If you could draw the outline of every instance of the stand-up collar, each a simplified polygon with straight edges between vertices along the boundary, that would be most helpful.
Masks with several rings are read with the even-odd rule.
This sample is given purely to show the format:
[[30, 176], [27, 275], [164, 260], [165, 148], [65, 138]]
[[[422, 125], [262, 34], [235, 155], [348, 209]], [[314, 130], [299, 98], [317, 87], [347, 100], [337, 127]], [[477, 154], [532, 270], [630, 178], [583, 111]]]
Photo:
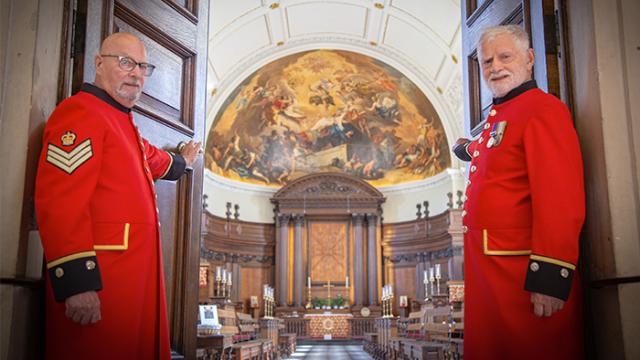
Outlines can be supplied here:
[[516, 97], [529, 90], [537, 88], [537, 84], [535, 80], [530, 80], [525, 82], [508, 92], [505, 96], [497, 98], [493, 98], [493, 104], [498, 105], [510, 100]]
[[118, 110], [125, 113], [130, 113], [131, 109], [124, 106], [111, 97], [106, 91], [92, 84], [88, 83], [83, 83], [80, 90], [81, 91], [89, 93], [93, 95], [112, 106]]

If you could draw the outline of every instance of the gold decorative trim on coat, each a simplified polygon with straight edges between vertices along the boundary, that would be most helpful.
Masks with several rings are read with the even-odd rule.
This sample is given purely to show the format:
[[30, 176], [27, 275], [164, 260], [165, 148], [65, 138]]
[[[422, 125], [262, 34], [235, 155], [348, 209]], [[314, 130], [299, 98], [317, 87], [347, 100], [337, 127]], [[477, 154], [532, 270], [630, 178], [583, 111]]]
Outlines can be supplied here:
[[94, 245], [94, 249], [97, 250], [105, 250], [107, 251], [112, 250], [110, 251], [126, 250], [128, 249], [129, 233], [130, 227], [130, 223], [125, 223], [124, 227], [123, 244], [121, 245]]
[[87, 257], [96, 256], [96, 255], [95, 251], [84, 251], [86, 252], [81, 252], [69, 255], [63, 257], [47, 263], [47, 269], [49, 269], [58, 265], [74, 260]]
[[483, 254], [491, 256], [514, 256], [529, 255], [533, 252], [530, 250], [489, 250], [488, 245], [488, 233], [487, 229], [483, 229]]
[[535, 260], [550, 263], [557, 265], [562, 266], [569, 269], [574, 270], [576, 269], [575, 265], [559, 260], [552, 258], [542, 256], [538, 255], [532, 255], [530, 256], [531, 260]]

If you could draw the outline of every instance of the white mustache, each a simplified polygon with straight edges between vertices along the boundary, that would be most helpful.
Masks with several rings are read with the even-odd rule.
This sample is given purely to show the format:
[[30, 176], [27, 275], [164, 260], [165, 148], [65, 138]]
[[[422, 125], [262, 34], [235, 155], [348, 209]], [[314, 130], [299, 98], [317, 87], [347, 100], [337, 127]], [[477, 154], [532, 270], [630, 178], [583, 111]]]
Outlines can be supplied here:
[[512, 76], [512, 73], [511, 73], [507, 71], [501, 71], [497, 73], [494, 73], [490, 74], [489, 79], [489, 80], [493, 80], [504, 76]]

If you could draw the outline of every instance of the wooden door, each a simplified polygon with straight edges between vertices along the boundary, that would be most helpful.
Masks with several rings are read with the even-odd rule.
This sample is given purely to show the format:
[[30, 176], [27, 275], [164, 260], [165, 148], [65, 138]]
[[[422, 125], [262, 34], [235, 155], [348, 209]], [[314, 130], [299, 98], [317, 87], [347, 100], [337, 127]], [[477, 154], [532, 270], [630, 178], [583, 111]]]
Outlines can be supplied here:
[[[71, 55], [60, 70], [68, 81], [60, 88], [64, 96], [75, 92], [83, 82], [93, 82], [95, 75], [93, 60], [102, 40], [113, 32], [130, 32], [140, 37], [146, 46], [149, 62], [158, 66], [153, 75], [146, 80], [144, 92], [134, 110], [134, 119], [144, 137], [156, 146], [171, 150], [181, 141], [204, 141], [208, 13], [209, 1], [189, 0], [79, 0], [68, 2], [67, 21], [69, 31], [67, 52]], [[160, 217], [164, 275], [172, 349], [188, 358], [195, 358], [201, 211], [203, 163], [200, 158], [178, 182], [158, 181], [156, 185]]]
[[570, 99], [566, 89], [564, 45], [562, 33], [563, 27], [563, 13], [558, 0], [461, 0], [462, 18], [463, 62], [465, 114], [465, 131], [475, 137], [482, 131], [482, 127], [492, 102], [492, 97], [488, 89], [482, 81], [482, 75], [477, 56], [477, 42], [483, 29], [490, 26], [513, 24], [523, 27], [530, 35], [531, 45], [536, 53], [533, 76], [540, 88], [560, 98], [569, 105]]

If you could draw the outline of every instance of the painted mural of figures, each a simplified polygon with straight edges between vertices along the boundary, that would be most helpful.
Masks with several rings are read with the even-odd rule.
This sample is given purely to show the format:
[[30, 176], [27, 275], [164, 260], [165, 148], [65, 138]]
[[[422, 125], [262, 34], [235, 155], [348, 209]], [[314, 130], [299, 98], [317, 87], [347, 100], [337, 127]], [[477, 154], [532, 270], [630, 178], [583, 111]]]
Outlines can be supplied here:
[[[443, 128], [435, 109], [415, 85], [396, 70], [390, 71], [387, 65], [358, 54], [334, 50], [315, 50], [289, 56], [265, 66], [249, 77], [235, 90], [219, 111], [209, 134], [205, 159], [208, 169], [223, 176], [242, 181], [275, 186], [315, 171], [344, 171], [379, 185], [394, 184], [409, 180], [417, 180], [432, 176], [446, 168], [451, 161]], [[334, 150], [337, 157], [330, 162], [322, 156], [309, 156], [322, 151], [332, 155]]]
[[240, 147], [240, 138], [237, 134], [232, 137], [231, 142], [227, 146], [225, 150], [222, 155], [222, 159], [224, 163], [223, 167], [222, 165], [223, 170], [227, 170], [232, 164], [241, 162], [242, 151]]
[[346, 104], [345, 117], [347, 121], [355, 125], [361, 132], [366, 134], [369, 138], [371, 135], [365, 114], [366, 114], [366, 110], [364, 106], [364, 99], [358, 95], [354, 97], [350, 97], [346, 100]]
[[350, 159], [345, 165], [345, 170], [349, 173], [354, 174], [352, 175], [357, 175], [362, 172], [361, 171], [364, 165], [361, 161], [359, 156], [358, 155], [354, 153]]
[[378, 116], [382, 119], [385, 124], [400, 124], [398, 108], [398, 102], [390, 96], [385, 94], [376, 94], [371, 99], [373, 102], [371, 106], [366, 110], [373, 111], [374, 109]]
[[324, 103], [326, 110], [330, 106], [335, 105], [334, 99], [330, 92], [330, 91], [334, 86], [333, 82], [327, 79], [322, 79], [317, 82], [311, 85], [309, 88], [313, 94], [309, 98], [309, 103], [315, 105], [321, 105]]
[[253, 177], [257, 179], [261, 180], [269, 184], [270, 180], [263, 174], [261, 169], [259, 168], [258, 155], [254, 152], [248, 149], [249, 148], [244, 148], [243, 151], [240, 165], [235, 169], [241, 176], [246, 177]]
[[417, 161], [422, 154], [420, 147], [415, 144], [411, 144], [405, 151], [396, 158], [396, 166], [401, 168], [406, 167], [413, 163]]
[[264, 90], [263, 86], [255, 86], [251, 88], [247, 86], [241, 94], [241, 97], [236, 105], [236, 110], [241, 110], [248, 106], [249, 103], [253, 101], [258, 96], [262, 97]]

